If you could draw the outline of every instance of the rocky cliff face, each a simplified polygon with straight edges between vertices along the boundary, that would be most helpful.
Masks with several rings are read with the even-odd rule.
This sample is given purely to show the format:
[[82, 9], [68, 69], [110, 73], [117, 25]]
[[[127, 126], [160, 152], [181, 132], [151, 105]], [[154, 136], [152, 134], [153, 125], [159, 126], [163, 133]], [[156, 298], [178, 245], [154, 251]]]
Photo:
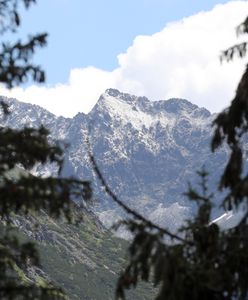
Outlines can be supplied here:
[[[5, 99], [10, 105], [11, 115], [3, 124], [13, 127], [45, 125], [51, 132], [51, 138], [63, 141], [71, 145], [65, 152], [65, 160], [64, 175], [74, 175], [80, 178], [93, 180], [96, 202], [94, 209], [104, 224], [109, 225], [123, 215], [122, 211], [106, 196], [98, 184], [89, 162], [85, 140], [89, 136], [95, 158], [108, 184], [117, 195], [130, 206], [154, 221], [173, 229], [181, 224], [182, 220], [189, 217], [192, 213], [193, 207], [182, 194], [187, 190], [187, 181], [196, 182], [198, 177], [194, 173], [204, 165], [211, 174], [210, 186], [214, 187], [222, 168], [226, 154], [224, 149], [213, 155], [209, 147], [211, 136], [211, 124], [214, 117], [205, 108], [200, 108], [184, 99], [173, 99], [157, 101], [150, 101], [146, 98], [125, 94], [113, 89], [108, 89], [100, 98], [91, 112], [87, 115], [80, 113], [71, 119], [55, 116], [40, 107], [19, 102], [12, 99]], [[32, 172], [43, 176], [56, 172], [51, 165], [45, 169], [38, 166]]]

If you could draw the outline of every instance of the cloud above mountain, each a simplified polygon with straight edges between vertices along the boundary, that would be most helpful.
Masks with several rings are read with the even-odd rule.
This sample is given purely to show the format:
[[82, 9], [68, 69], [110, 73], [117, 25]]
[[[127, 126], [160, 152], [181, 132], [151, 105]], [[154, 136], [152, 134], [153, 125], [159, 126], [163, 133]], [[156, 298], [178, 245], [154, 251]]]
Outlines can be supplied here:
[[42, 87], [34, 85], [26, 88], [14, 88], [12, 92], [0, 87], [0, 94], [16, 98], [22, 101], [38, 104], [58, 115], [72, 116], [79, 112], [88, 112], [93, 106], [105, 89], [112, 87], [128, 93], [145, 96], [153, 100], [166, 99], [173, 97], [185, 98], [198, 105], [203, 106], [214, 112], [218, 111], [227, 106], [234, 94], [237, 85], [245, 66], [245, 60], [236, 59], [229, 63], [220, 64], [219, 56], [221, 51], [232, 45], [242, 41], [245, 37], [236, 37], [235, 27], [241, 23], [247, 15], [248, 7], [247, 1], [233, 1], [226, 4], [218, 5], [208, 12], [202, 12], [179, 21], [167, 24], [163, 30], [150, 36], [137, 36], [130, 47], [123, 53], [118, 56], [118, 67], [112, 71], [106, 71], [90, 66], [86, 68], [72, 69], [69, 76], [68, 83]]

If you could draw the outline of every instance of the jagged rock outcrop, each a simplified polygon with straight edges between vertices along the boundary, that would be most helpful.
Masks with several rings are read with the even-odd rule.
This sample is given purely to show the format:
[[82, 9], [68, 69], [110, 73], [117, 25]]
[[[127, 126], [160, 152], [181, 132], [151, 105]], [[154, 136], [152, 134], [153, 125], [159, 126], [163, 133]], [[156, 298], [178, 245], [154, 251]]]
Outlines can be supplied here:
[[[181, 221], [191, 215], [193, 208], [182, 195], [187, 189], [187, 181], [197, 182], [196, 171], [200, 169], [204, 164], [211, 174], [209, 186], [214, 187], [221, 171], [226, 154], [225, 150], [220, 150], [217, 154], [212, 154], [209, 147], [212, 130], [211, 126], [214, 116], [204, 108], [200, 108], [184, 99], [174, 99], [155, 101], [151, 101], [144, 97], [138, 97], [120, 92], [109, 88], [100, 98], [89, 114], [78, 113], [73, 119], [57, 117], [38, 106], [22, 103], [12, 99], [5, 99], [10, 105], [11, 115], [3, 124], [13, 127], [45, 125], [51, 132], [51, 138], [70, 144], [65, 153], [65, 166], [63, 172], [66, 176], [73, 175], [81, 178], [93, 180], [96, 202], [94, 209], [104, 223], [110, 225], [124, 213], [104, 193], [97, 183], [88, 158], [86, 143], [86, 137], [89, 136], [95, 158], [108, 184], [118, 196], [130, 206], [154, 221], [172, 229], [180, 225]], [[33, 170], [34, 174], [44, 176], [56, 172], [51, 165], [45, 169], [38, 166]]]

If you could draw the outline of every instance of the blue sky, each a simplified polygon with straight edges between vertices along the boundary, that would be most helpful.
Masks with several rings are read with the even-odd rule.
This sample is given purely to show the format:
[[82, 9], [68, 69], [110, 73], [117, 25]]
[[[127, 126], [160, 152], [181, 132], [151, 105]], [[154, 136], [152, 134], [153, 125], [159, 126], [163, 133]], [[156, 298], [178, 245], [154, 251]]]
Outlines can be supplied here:
[[23, 101], [41, 105], [57, 115], [72, 116], [79, 112], [89, 112], [106, 88], [117, 88], [121, 91], [147, 97], [152, 100], [165, 99], [173, 97], [185, 98], [200, 106], [204, 106], [214, 113], [226, 107], [233, 96], [244, 67], [244, 60], [237, 60], [228, 64], [220, 65], [219, 56], [222, 50], [240, 41], [235, 34], [235, 28], [246, 17], [248, 10], [248, 2], [240, 0], [232, 1], [194, 0], [80, 0], [39, 0], [37, 5], [33, 6], [30, 10], [22, 12], [22, 25], [15, 37], [24, 37], [29, 33], [49, 32], [48, 46], [36, 53], [34, 61], [42, 65], [46, 72], [47, 80], [45, 85], [39, 86], [33, 83], [9, 91], [0, 86], [0, 94], [16, 98]]
[[150, 35], [161, 30], [168, 22], [175, 21], [194, 14], [198, 12], [211, 9], [215, 4], [229, 2], [227, 1], [203, 0], [108, 0], [41, 0], [28, 11], [23, 14], [21, 33], [26, 34], [47, 31], [49, 34], [49, 43], [46, 49], [37, 53], [35, 60], [43, 66], [47, 72], [47, 84], [54, 84], [60, 82], [66, 82], [71, 69], [93, 66], [107, 70], [111, 70], [117, 66], [117, 55], [125, 50], [129, 47], [136, 36], [141, 35]]

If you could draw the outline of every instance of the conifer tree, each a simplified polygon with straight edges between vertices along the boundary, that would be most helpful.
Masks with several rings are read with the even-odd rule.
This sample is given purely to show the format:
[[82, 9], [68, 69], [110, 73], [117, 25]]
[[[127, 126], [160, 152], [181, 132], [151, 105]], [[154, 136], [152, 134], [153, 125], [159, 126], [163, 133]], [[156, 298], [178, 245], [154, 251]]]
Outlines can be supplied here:
[[[211, 213], [215, 203], [215, 194], [208, 191], [207, 183], [209, 175], [205, 169], [198, 172], [200, 179], [199, 187], [190, 186], [186, 194], [190, 201], [195, 202], [198, 209], [195, 217], [187, 221], [177, 234], [173, 234], [164, 228], [159, 227], [125, 205], [111, 190], [107, 185], [98, 168], [93, 156], [91, 156], [91, 160], [101, 182], [105, 187], [106, 192], [129, 214], [130, 218], [122, 223], [133, 235], [129, 250], [129, 261], [127, 266], [120, 276], [117, 284], [116, 299], [125, 299], [125, 289], [135, 287], [139, 281], [152, 281], [157, 288], [156, 300], [243, 300], [248, 299], [248, 170], [246, 154], [243, 143], [247, 143], [248, 123], [248, 65], [238, 85], [235, 97], [228, 108], [221, 112], [213, 122], [214, 132], [211, 147], [213, 152], [225, 143], [229, 150], [229, 156], [223, 173], [219, 181], [219, 190], [223, 192], [222, 207], [227, 210], [243, 209], [243, 216], [238, 225], [233, 228], [221, 230], [217, 224], [211, 222]], [[230, 48], [223, 52], [221, 59], [232, 60], [235, 55], [242, 57], [246, 55], [247, 43], [243, 42]], [[238, 34], [248, 34], [248, 18], [237, 28]]]
[[[76, 180], [75, 178], [61, 178], [60, 173], [63, 163], [63, 149], [55, 143], [48, 141], [49, 132], [43, 126], [38, 129], [25, 128], [18, 130], [0, 127], [0, 299], [62, 299], [66, 298], [62, 290], [49, 285], [45, 286], [34, 283], [25, 283], [20, 276], [20, 271], [31, 266], [40, 266], [39, 254], [34, 244], [30, 242], [21, 243], [10, 228], [13, 219], [17, 214], [27, 216], [31, 213], [45, 211], [48, 215], [58, 218], [62, 216], [69, 222], [74, 222], [72, 213], [74, 208], [72, 199], [79, 198], [88, 201], [91, 196], [91, 190], [89, 182]], [[0, 82], [10, 88], [28, 80], [30, 76], [35, 82], [42, 82], [46, 79], [44, 72], [40, 67], [30, 63], [32, 56], [38, 47], [46, 46], [47, 33], [30, 36], [27, 42], [18, 41], [12, 44], [4, 42], [0, 51]], [[23, 5], [28, 9], [36, 0], [0, 0], [0, 32], [2, 36], [7, 31], [16, 31], [20, 24], [19, 5]], [[37, 164], [52, 164], [58, 168], [58, 177], [51, 177], [43, 178], [32, 176], [28, 171]], [[7, 104], [2, 101], [1, 106], [2, 111], [1, 118], [8, 118], [9, 112]], [[14, 178], [8, 174], [17, 168], [26, 170]]]

